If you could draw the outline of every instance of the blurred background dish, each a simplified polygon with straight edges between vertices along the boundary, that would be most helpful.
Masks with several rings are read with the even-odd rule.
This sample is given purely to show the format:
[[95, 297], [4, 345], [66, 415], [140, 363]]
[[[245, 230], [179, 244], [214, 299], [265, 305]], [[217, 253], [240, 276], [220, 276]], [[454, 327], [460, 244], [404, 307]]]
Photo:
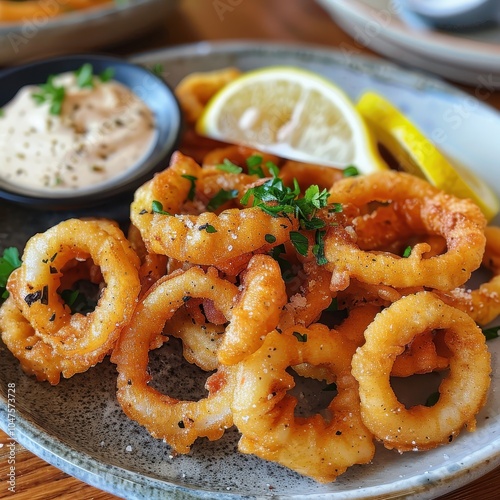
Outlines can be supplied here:
[[54, 8], [54, 3], [47, 0], [47, 15], [37, 15], [30, 19], [26, 18], [18, 22], [0, 22], [0, 65], [10, 65], [42, 57], [101, 49], [142, 35], [164, 23], [167, 15], [177, 3], [177, 0], [113, 0], [89, 9], [74, 11], [51, 17], [51, 13]]
[[403, 0], [317, 0], [331, 15], [335, 22], [355, 39], [357, 43], [407, 66], [416, 67], [457, 82], [491, 89], [500, 87], [500, 26], [493, 24], [467, 30], [450, 32], [437, 30], [429, 23], [407, 8], [407, 2]]

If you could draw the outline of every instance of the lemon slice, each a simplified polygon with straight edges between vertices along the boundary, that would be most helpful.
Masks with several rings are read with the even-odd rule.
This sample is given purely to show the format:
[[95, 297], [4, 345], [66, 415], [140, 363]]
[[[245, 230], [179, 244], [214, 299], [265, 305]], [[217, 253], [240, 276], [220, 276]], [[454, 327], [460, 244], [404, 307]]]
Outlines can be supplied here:
[[500, 211], [500, 204], [498, 198], [485, 181], [476, 175], [463, 165], [446, 157], [417, 127], [394, 106], [383, 97], [373, 92], [366, 92], [357, 103], [357, 108], [381, 144], [387, 148], [403, 170], [427, 180], [432, 184], [455, 196], [462, 198], [470, 198], [479, 206], [489, 221]]
[[231, 143], [244, 144], [285, 158], [343, 168], [353, 164], [361, 174], [387, 168], [377, 149], [376, 141], [356, 109], [354, 104], [345, 93], [330, 81], [312, 72], [294, 67], [278, 67], [274, 66], [248, 72], [237, 78], [225, 86], [212, 97], [196, 125], [198, 134]]

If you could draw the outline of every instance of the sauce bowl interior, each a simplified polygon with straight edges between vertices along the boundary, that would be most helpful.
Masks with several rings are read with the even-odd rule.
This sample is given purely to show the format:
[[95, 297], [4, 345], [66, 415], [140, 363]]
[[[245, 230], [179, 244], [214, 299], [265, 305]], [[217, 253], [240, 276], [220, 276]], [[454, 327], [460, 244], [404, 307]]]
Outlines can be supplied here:
[[129, 88], [151, 109], [155, 117], [156, 135], [154, 144], [146, 156], [127, 175], [121, 176], [115, 180], [83, 189], [76, 189], [68, 194], [68, 191], [40, 192], [17, 186], [0, 179], [0, 198], [15, 203], [55, 210], [87, 207], [107, 203], [132, 192], [140, 185], [153, 176], [155, 172], [164, 169], [168, 164], [169, 157], [178, 145], [182, 127], [182, 117], [179, 104], [171, 88], [160, 78], [147, 68], [111, 56], [82, 54], [69, 57], [61, 57], [39, 61], [8, 69], [0, 73], [0, 109], [13, 99], [21, 87], [45, 83], [50, 76], [77, 70], [85, 63], [92, 63], [94, 74], [99, 74], [110, 68], [114, 69], [113, 79]]

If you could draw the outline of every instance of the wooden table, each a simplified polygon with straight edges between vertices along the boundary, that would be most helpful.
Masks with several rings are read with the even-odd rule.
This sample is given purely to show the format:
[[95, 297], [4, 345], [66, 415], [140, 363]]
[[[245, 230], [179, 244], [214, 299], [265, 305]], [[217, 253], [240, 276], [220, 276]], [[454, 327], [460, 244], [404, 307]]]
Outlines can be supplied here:
[[[122, 56], [151, 49], [205, 40], [251, 39], [256, 40], [302, 42], [332, 47], [351, 46], [356, 52], [370, 54], [369, 50], [362, 47], [333, 23], [328, 15], [312, 0], [221, 0], [217, 3], [205, 0], [180, 0], [178, 8], [166, 19], [162, 28], [142, 38], [118, 47], [114, 47], [109, 50]], [[82, 483], [41, 460], [18, 444], [16, 450], [16, 494], [11, 496], [17, 500], [83, 499], [110, 500], [116, 497]], [[438, 500], [462, 500], [472, 498], [480, 500], [495, 500], [500, 490], [500, 467], [478, 480], [456, 491], [443, 496]], [[10, 498], [6, 485], [7, 481], [9, 450], [7, 445], [11, 440], [0, 430], [0, 498]], [[500, 110], [500, 92], [492, 92], [485, 101]], [[224, 16], [222, 21], [216, 10], [216, 5], [224, 9]], [[473, 95], [475, 89], [461, 86], [463, 90]]]

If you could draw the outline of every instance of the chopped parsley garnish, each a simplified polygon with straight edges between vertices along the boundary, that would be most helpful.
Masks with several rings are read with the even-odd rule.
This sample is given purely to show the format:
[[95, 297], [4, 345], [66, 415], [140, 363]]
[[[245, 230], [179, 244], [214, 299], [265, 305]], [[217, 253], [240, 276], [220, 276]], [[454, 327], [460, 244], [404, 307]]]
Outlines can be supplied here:
[[326, 234], [326, 230], [317, 230], [315, 234], [315, 244], [313, 245], [312, 252], [316, 259], [317, 265], [324, 265], [328, 263], [328, 260], [326, 259], [324, 245], [324, 239]]
[[85, 63], [77, 70], [75, 72], [76, 81], [79, 88], [93, 88], [94, 84], [93, 77], [94, 77], [92, 64], [88, 63]]
[[243, 171], [242, 167], [239, 166], [235, 164], [228, 159], [224, 159], [222, 164], [218, 164], [216, 167], [220, 170], [230, 173], [238, 174], [242, 172]]
[[298, 341], [303, 343], [307, 342], [307, 339], [308, 337], [306, 333], [303, 334], [297, 331], [294, 331], [293, 334], [296, 337]]
[[221, 189], [207, 204], [207, 209], [211, 211], [215, 211], [216, 210], [227, 202], [237, 197], [238, 195], [238, 190], [234, 189], [230, 190]]
[[[55, 75], [50, 75], [46, 83], [39, 85], [39, 90], [33, 93], [32, 97], [37, 104], [49, 103], [49, 112], [53, 115], [61, 115], [62, 107], [66, 94], [65, 86], [59, 86], [54, 83]], [[78, 88], [94, 88], [94, 78], [93, 67], [91, 63], [86, 63], [74, 72]], [[112, 79], [114, 75], [114, 68], [106, 68], [98, 77], [102, 82], [106, 82]]]
[[402, 257], [404, 258], [408, 258], [411, 254], [412, 249], [411, 246], [407, 246], [404, 251]]
[[343, 171], [343, 177], [347, 177], [358, 176], [359, 174], [358, 168], [353, 165], [349, 165], [351, 166], [347, 166]]
[[[301, 229], [317, 231], [325, 226], [325, 221], [315, 216], [318, 210], [328, 206], [329, 192], [325, 189], [321, 190], [317, 185], [310, 185], [301, 197], [300, 187], [296, 179], [294, 179], [293, 188], [286, 186], [282, 179], [278, 177], [279, 171], [277, 166], [273, 164], [267, 164], [272, 177], [263, 184], [249, 188], [241, 200], [242, 205], [248, 205], [251, 196], [253, 196], [253, 206], [259, 207], [265, 212], [274, 217], [286, 217], [290, 214], [297, 218]], [[291, 241], [299, 254], [307, 255], [309, 240], [298, 231], [292, 231], [290, 235]], [[320, 231], [316, 236], [316, 241], [313, 251], [319, 265], [325, 264], [323, 238], [326, 231]], [[339, 205], [335, 205], [334, 211], [340, 211]]]
[[57, 86], [54, 82], [55, 75], [48, 76], [47, 82], [39, 86], [39, 90], [31, 95], [37, 104], [47, 103], [49, 106], [49, 112], [53, 115], [60, 115], [62, 108], [62, 104], [65, 97], [65, 88], [62, 86]]
[[188, 193], [187, 197], [189, 201], [193, 201], [195, 196], [196, 183], [197, 177], [187, 174], [183, 174], [181, 177], [185, 178], [191, 182], [190, 189]]
[[162, 203], [156, 200], [153, 200], [152, 205], [152, 213], [155, 213], [163, 215], [172, 215], [168, 212], [163, 210], [163, 206]]
[[270, 234], [266, 234], [265, 236], [265, 240], [266, 242], [271, 244], [276, 242], [276, 237], [274, 235]]
[[290, 231], [290, 239], [295, 248], [300, 255], [307, 256], [308, 249], [309, 245], [309, 241], [306, 236], [299, 232], [295, 231]]
[[18, 249], [14, 247], [8, 247], [3, 251], [3, 255], [0, 259], [0, 301], [6, 299], [9, 294], [6, 289], [6, 285], [9, 277], [12, 272], [21, 265], [21, 262], [19, 254]]
[[486, 338], [486, 340], [491, 340], [499, 337], [500, 335], [500, 326], [494, 326], [496, 327], [485, 328], [481, 329]]
[[[60, 293], [61, 297], [65, 303], [70, 309], [72, 314], [78, 313], [86, 315], [94, 311], [97, 304], [97, 298], [92, 298], [87, 294], [77, 290], [66, 289]], [[98, 289], [98, 285], [94, 285], [95, 288]]]
[[200, 230], [204, 230], [208, 233], [215, 233], [217, 232], [216, 228], [212, 225], [208, 223], [201, 225], [197, 228]]
[[425, 406], [430, 407], [434, 406], [438, 401], [440, 396], [440, 394], [439, 392], [435, 392], [431, 394], [430, 394], [427, 399], [425, 403]]
[[115, 72], [114, 68], [109, 67], [99, 74], [99, 78], [101, 81], [102, 82], [107, 82], [113, 79], [115, 74]]
[[252, 155], [246, 159], [246, 162], [249, 175], [256, 175], [260, 178], [264, 178], [265, 176], [264, 172], [262, 168], [262, 164], [263, 158], [259, 155]]
[[162, 64], [160, 63], [155, 63], [150, 69], [150, 70], [154, 75], [158, 77], [162, 77], [164, 70], [164, 68]]

